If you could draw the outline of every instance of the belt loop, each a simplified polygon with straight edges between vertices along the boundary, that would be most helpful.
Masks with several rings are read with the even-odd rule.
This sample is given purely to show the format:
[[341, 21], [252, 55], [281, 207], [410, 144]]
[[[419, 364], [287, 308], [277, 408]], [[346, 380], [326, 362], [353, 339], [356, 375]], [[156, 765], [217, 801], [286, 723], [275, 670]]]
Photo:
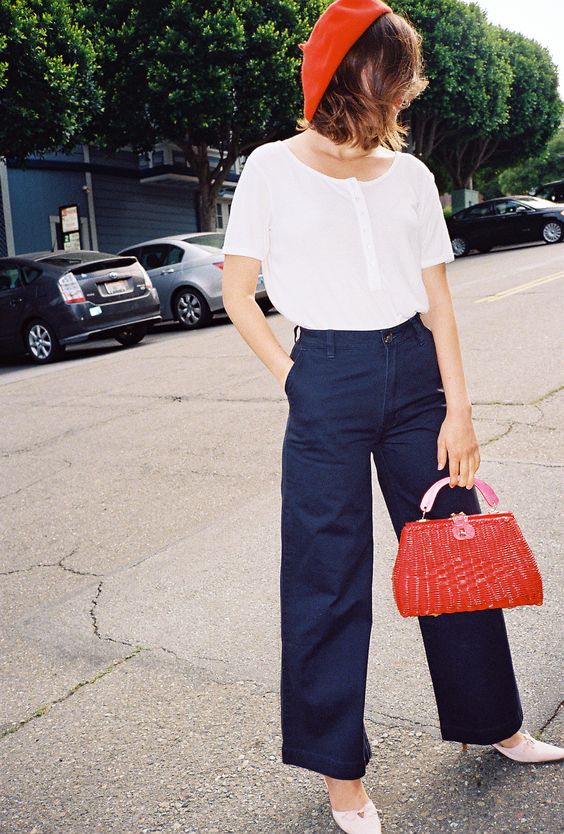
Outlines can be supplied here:
[[[297, 329], [300, 327], [297, 323], [294, 327], [294, 343], [296, 342], [297, 338]], [[301, 328], [300, 331], [301, 333]]]
[[335, 331], [329, 328], [326, 332], [326, 354], [327, 358], [335, 358]]

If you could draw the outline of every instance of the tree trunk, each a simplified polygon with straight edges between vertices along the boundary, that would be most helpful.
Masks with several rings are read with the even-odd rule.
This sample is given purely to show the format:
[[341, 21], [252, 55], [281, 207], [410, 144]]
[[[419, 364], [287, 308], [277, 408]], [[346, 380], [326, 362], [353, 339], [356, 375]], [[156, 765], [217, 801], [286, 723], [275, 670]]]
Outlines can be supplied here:
[[215, 209], [216, 199], [213, 195], [208, 181], [203, 182], [200, 180], [199, 184], [198, 201], [198, 205], [200, 224], [200, 231], [217, 231], [217, 226], [216, 213]]
[[216, 212], [216, 204], [219, 192], [227, 175], [234, 163], [236, 156], [235, 142], [227, 149], [227, 153], [220, 159], [214, 169], [210, 170], [208, 145], [203, 142], [197, 145], [192, 144], [188, 135], [186, 140], [179, 144], [194, 175], [198, 177], [198, 207], [200, 223], [200, 231], [217, 231]]

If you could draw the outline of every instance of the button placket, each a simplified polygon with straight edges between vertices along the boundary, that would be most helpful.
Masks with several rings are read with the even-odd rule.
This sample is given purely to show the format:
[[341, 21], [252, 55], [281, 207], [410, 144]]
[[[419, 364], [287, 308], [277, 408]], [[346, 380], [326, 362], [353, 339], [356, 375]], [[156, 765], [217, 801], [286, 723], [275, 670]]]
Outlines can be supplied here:
[[363, 249], [367, 270], [368, 286], [373, 290], [379, 290], [383, 289], [383, 277], [381, 268], [376, 253], [369, 215], [364, 195], [356, 178], [351, 178], [350, 182], [352, 191], [353, 202], [355, 207], [359, 224]]

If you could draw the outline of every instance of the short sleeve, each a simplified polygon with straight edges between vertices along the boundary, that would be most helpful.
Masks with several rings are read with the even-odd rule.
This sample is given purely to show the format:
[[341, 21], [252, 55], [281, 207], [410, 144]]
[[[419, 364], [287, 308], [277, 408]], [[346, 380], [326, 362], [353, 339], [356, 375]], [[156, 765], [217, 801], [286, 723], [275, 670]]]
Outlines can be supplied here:
[[429, 169], [424, 168], [418, 205], [420, 241], [420, 264], [422, 269], [434, 265], [454, 261], [455, 257], [453, 251], [447, 226], [434, 175]]
[[253, 152], [248, 157], [239, 177], [232, 200], [222, 253], [248, 256], [263, 261], [269, 248], [270, 196], [266, 176], [255, 161]]

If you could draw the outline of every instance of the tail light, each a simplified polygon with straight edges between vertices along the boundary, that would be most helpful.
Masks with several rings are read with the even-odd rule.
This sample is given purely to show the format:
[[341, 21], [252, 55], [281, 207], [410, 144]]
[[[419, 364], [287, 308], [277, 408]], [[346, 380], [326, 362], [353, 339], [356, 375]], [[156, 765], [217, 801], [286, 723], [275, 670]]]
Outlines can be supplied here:
[[140, 267], [142, 275], [146, 288], [149, 289], [153, 288], [153, 284], [151, 279], [146, 270], [142, 267]]
[[224, 262], [222, 261], [218, 261], [220, 262], [213, 262], [213, 265], [219, 269], [223, 270], [224, 266]]
[[58, 286], [65, 303], [74, 303], [85, 302], [86, 300], [81, 287], [75, 276], [71, 273], [66, 273], [58, 279]]

